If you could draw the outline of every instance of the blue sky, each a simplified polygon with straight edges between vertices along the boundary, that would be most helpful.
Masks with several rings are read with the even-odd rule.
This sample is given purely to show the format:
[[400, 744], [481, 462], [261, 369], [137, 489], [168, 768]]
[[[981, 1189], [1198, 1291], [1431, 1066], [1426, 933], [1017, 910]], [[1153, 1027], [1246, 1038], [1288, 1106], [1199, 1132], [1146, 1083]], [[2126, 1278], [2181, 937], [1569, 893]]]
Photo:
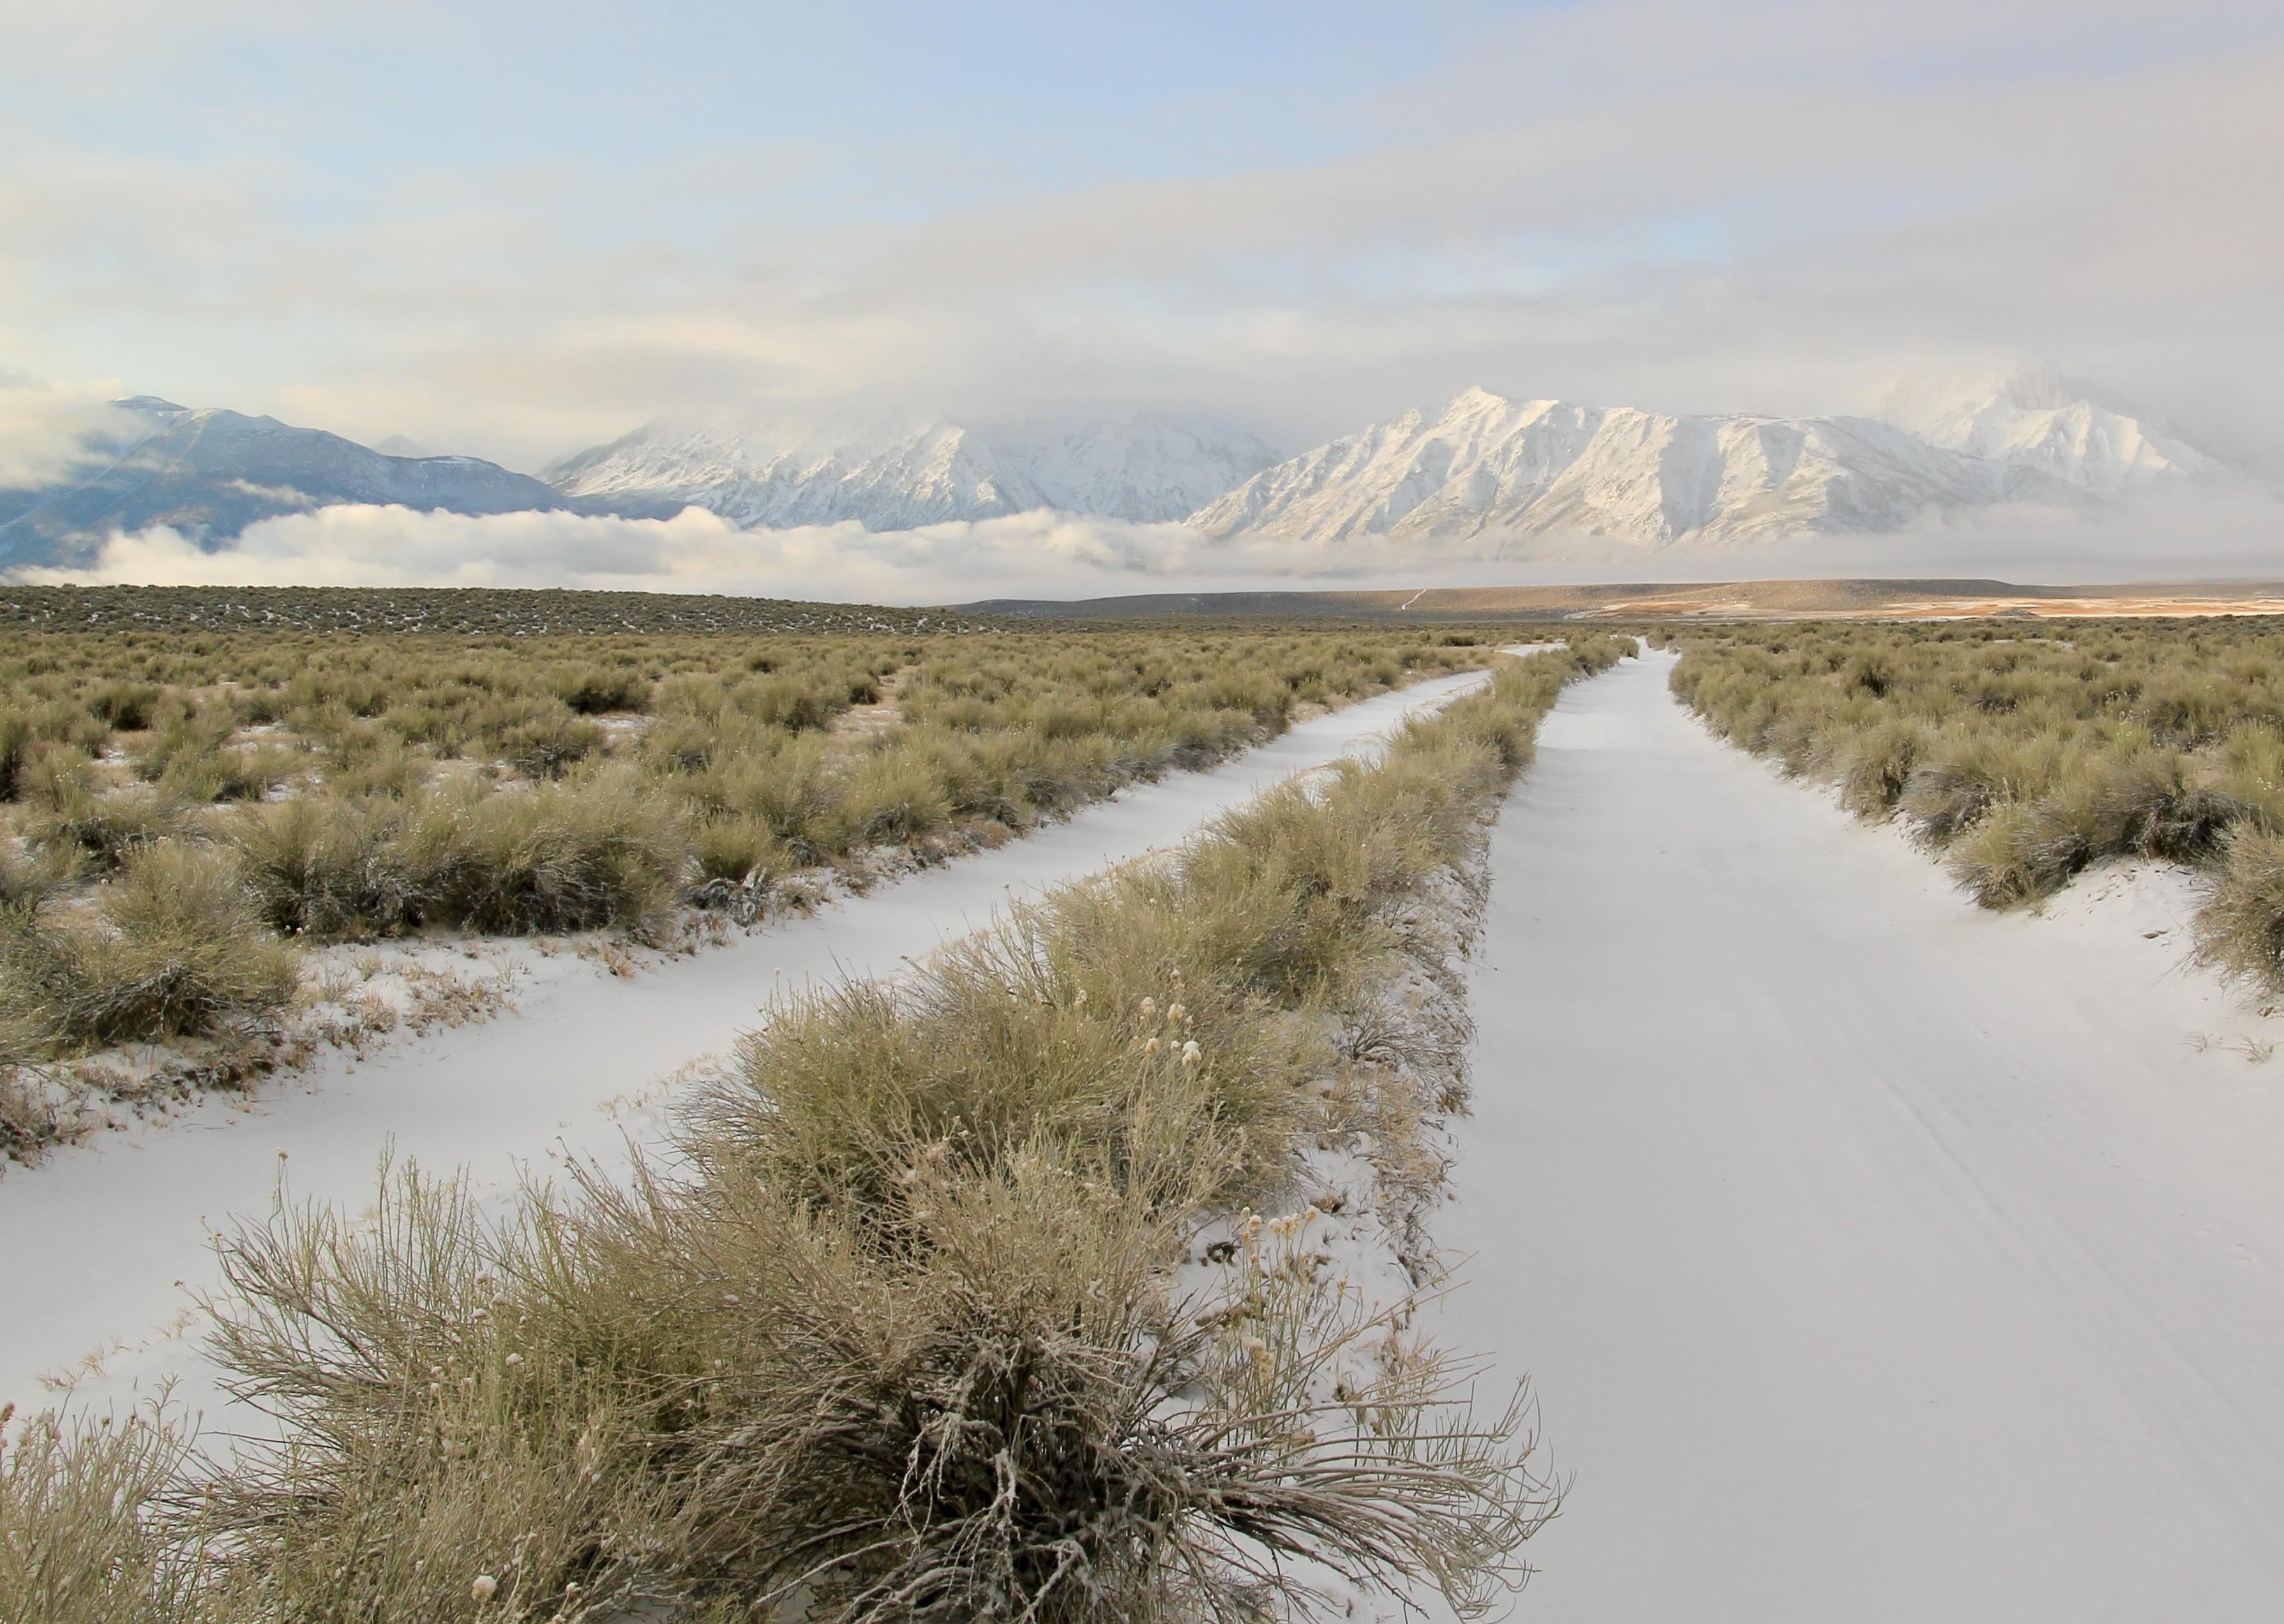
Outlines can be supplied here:
[[1467, 385], [1686, 409], [1848, 407], [1898, 369], [2038, 351], [2255, 441], [2284, 421], [2281, 16], [2272, 4], [1933, 0], [1917, 6], [1738, 4], [1032, 6], [466, 4], [88, 2], [0, 21], [0, 371], [66, 389], [121, 386], [499, 457], [523, 467], [660, 412], [744, 401], [1032, 415], [1140, 405], [1218, 412], [1295, 446]]

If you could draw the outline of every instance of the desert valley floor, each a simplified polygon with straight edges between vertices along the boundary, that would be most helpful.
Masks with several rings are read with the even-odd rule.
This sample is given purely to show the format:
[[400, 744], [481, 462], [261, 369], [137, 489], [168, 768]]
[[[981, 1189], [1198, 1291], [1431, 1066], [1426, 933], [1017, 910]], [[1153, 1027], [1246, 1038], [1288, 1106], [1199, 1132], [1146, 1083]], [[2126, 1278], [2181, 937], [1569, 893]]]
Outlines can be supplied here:
[[[2277, 1617], [2284, 1586], [2284, 1066], [2266, 1063], [2278, 1024], [2182, 964], [2188, 884], [2163, 867], [2094, 873], [2035, 917], [1977, 913], [1920, 854], [1710, 737], [1667, 692], [1671, 657], [1652, 652], [1567, 690], [1493, 835], [1491, 903], [1472, 962], [1474, 1114], [1454, 1124], [1453, 1198], [1434, 1221], [1459, 1281], [1429, 1315], [1496, 1381], [1530, 1376], [1552, 1465], [1573, 1481], [1563, 1515], [1537, 1540], [1519, 1617], [1616, 1624], [1790, 1620], [2255, 1620]], [[998, 898], [1144, 855], [1265, 784], [1323, 763], [1480, 679], [1456, 676], [1351, 707], [1211, 773], [1172, 776], [1034, 837], [626, 981], [567, 960], [528, 988], [516, 1013], [279, 1085], [252, 1109], [210, 1105], [167, 1127], [107, 1136], [0, 1186], [0, 1291], [19, 1306], [0, 1332], [0, 1395], [100, 1350], [82, 1396], [117, 1401], [174, 1376], [195, 1403], [220, 1398], [178, 1316], [210, 1270], [207, 1225], [265, 1209], [281, 1168], [293, 1198], [358, 1204], [384, 1152], [471, 1173], [496, 1192], [561, 1151], [599, 1156], [653, 1124], [670, 1074], [729, 1044], [777, 984], [894, 968], [989, 917]]]

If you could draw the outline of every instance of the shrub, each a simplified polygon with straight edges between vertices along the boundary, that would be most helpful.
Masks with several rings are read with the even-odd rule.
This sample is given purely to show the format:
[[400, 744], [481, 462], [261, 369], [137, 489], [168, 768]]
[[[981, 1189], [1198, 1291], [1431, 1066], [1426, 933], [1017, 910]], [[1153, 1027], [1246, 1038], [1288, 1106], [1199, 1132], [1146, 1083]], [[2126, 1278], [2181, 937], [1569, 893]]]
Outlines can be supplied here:
[[1919, 729], [1909, 722], [1883, 722], [1850, 737], [1841, 746], [1834, 768], [1844, 806], [1862, 816], [1884, 817], [1894, 808], [1907, 785], [1925, 743]]
[[614, 770], [583, 780], [508, 793], [436, 798], [411, 821], [406, 838], [411, 871], [439, 917], [479, 932], [514, 934], [647, 925], [677, 894], [686, 849], [673, 817], [626, 772]]
[[611, 668], [597, 667], [557, 677], [552, 691], [567, 708], [583, 716], [614, 712], [639, 712], [648, 708], [652, 683], [638, 671], [627, 667]]
[[265, 929], [242, 890], [234, 866], [218, 853], [168, 844], [133, 854], [120, 877], [103, 888], [98, 923], [62, 922], [36, 914], [15, 917], [0, 937], [0, 1007], [31, 1023], [43, 1046], [58, 1049], [193, 1035], [212, 1031], [224, 1020], [270, 1012], [290, 1001], [298, 981], [295, 956]]
[[606, 737], [602, 729], [594, 722], [559, 713], [544, 713], [512, 725], [500, 733], [500, 756], [518, 771], [531, 778], [559, 778], [572, 765], [589, 757], [600, 748]]
[[2226, 836], [2220, 862], [2194, 926], [2198, 960], [2267, 995], [2284, 991], [2284, 835], [2241, 825]]
[[267, 923], [283, 933], [325, 940], [393, 933], [418, 925], [432, 903], [426, 880], [401, 844], [403, 814], [352, 801], [301, 798], [248, 813], [231, 832], [231, 842], [239, 855], [246, 890]]
[[128, 1620], [187, 1623], [195, 1618], [196, 1560], [169, 1532], [160, 1512], [163, 1499], [176, 1489], [190, 1448], [184, 1434], [153, 1413], [66, 1422], [51, 1411], [8, 1427], [13, 1406], [0, 1408], [0, 1617], [46, 1624], [119, 1624]]
[[[1175, 857], [1059, 893], [887, 987], [857, 987], [786, 1005], [676, 1128], [670, 1165], [621, 1181], [587, 1169], [489, 1219], [464, 1188], [390, 1176], [371, 1221], [289, 1208], [226, 1239], [219, 1354], [234, 1384], [281, 1424], [173, 1504], [200, 1507], [193, 1522], [129, 1518], [127, 1534], [160, 1530], [148, 1591], [194, 1564], [204, 1617], [409, 1624], [511, 1617], [830, 1618], [843, 1621], [1213, 1618], [1231, 1624], [1308, 1609], [1311, 1574], [1438, 1591], [1471, 1618], [1521, 1578], [1518, 1546], [1553, 1512], [1556, 1491], [1531, 1473], [1521, 1404], [1476, 1413], [1467, 1372], [1404, 1330], [1412, 1303], [1368, 1316], [1283, 1227], [1245, 1219], [1224, 1286], [1186, 1300], [1172, 1285], [1202, 1214], [1285, 1183], [1319, 1106], [1302, 1083], [1329, 1066], [1334, 997], [1385, 992], [1418, 881], [1463, 851], [1558, 683], [1539, 674], [1499, 680], [1462, 711], [1400, 736], [1378, 769], [1353, 769], [1222, 824]], [[639, 782], [601, 775], [520, 792], [430, 796], [391, 811], [407, 860], [453, 882], [500, 838], [486, 816], [623, 831]]]
[[28, 719], [16, 711], [0, 711], [0, 802], [12, 801], [19, 796], [22, 775], [33, 738], [31, 724]]
[[936, 773], [933, 759], [925, 752], [909, 752], [891, 745], [867, 756], [849, 773], [839, 793], [839, 816], [856, 842], [893, 843], [911, 841], [943, 826], [951, 816], [950, 800]]
[[102, 684], [86, 698], [86, 712], [111, 730], [131, 732], [147, 728], [160, 697], [159, 690], [148, 684], [114, 682]]
[[83, 855], [101, 871], [115, 871], [138, 851], [165, 841], [183, 830], [184, 808], [176, 795], [166, 786], [131, 785], [121, 789], [104, 789], [82, 767], [48, 752], [36, 763], [34, 782], [34, 808], [25, 827], [34, 844]]

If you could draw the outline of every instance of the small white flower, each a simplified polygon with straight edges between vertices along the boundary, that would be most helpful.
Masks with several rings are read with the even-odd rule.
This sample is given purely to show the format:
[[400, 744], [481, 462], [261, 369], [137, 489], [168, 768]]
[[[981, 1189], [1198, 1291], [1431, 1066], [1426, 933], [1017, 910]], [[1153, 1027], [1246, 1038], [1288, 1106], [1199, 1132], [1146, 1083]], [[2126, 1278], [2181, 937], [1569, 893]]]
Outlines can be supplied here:
[[1161, 1041], [1154, 1035], [1146, 1040], [1144, 1045], [1144, 1053], [1150, 1055], [1154, 1055], [1161, 1051], [1162, 1045]]
[[471, 1593], [473, 1599], [479, 1602], [489, 1602], [497, 1590], [497, 1581], [490, 1574], [479, 1574], [471, 1585]]
[[1181, 1052], [1182, 1064], [1188, 1067], [1193, 1067], [1201, 1063], [1202, 1052], [1197, 1042], [1193, 1039], [1184, 1043]]
[[1140, 999], [1138, 1007], [1140, 1015], [1146, 1020], [1154, 1015], [1156, 1008], [1155, 1000], [1152, 997], [1146, 995]]

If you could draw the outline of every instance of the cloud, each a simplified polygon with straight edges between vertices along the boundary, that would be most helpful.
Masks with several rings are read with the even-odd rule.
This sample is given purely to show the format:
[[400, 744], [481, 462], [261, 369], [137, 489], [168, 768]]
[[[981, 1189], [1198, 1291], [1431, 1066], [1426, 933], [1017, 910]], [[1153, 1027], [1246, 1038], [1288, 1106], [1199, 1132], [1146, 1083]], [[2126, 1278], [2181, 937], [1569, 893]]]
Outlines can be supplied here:
[[[1803, 0], [1609, 0], [1454, 27], [1449, 54], [1308, 112], [1338, 140], [1233, 143], [1218, 162], [1090, 164], [1083, 143], [1053, 180], [1022, 173], [1009, 149], [1058, 146], [1052, 129], [1023, 123], [1035, 94], [982, 95], [1004, 128], [897, 126], [893, 83], [860, 100], [883, 128], [806, 144], [802, 190], [788, 195], [701, 114], [637, 129], [617, 98], [566, 97], [585, 130], [558, 135], [576, 185], [536, 178], [533, 159], [473, 143], [450, 170], [399, 174], [369, 193], [284, 129], [257, 149], [171, 156], [0, 124], [0, 336], [59, 376], [135, 359], [159, 372], [137, 385], [375, 437], [391, 432], [528, 466], [656, 413], [747, 401], [1014, 413], [1146, 405], [1217, 410], [1300, 446], [1467, 385], [1674, 410], [1820, 410], [1855, 403], [1905, 367], [2040, 352], [2114, 383], [2241, 456], [2284, 441], [2284, 215], [2264, 203], [2284, 191], [2284, 58], [2274, 7], [2213, 0], [2155, 8], [2114, 0], [1932, 0], [1914, 7], [1835, 7]], [[648, 138], [645, 161], [571, 165], [585, 151]], [[323, 49], [325, 7], [303, 29]]]
[[928, 604], [1005, 595], [1145, 589], [1216, 563], [1193, 534], [1174, 525], [1138, 525], [1043, 512], [898, 532], [868, 533], [854, 523], [782, 530], [741, 530], [697, 507], [660, 521], [533, 511], [476, 517], [387, 506], [340, 505], [258, 521], [226, 550], [208, 550], [168, 527], [111, 536], [86, 567], [19, 569], [11, 578], [29, 583], [349, 586], [547, 587], [731, 593], [785, 597]]
[[0, 371], [0, 489], [35, 489], [64, 480], [101, 460], [90, 443], [125, 436], [135, 429], [134, 417], [109, 403], [117, 388], [74, 387], [43, 384]]
[[895, 532], [867, 532], [854, 524], [744, 531], [697, 507], [661, 521], [534, 511], [474, 517], [385, 506], [340, 505], [273, 518], [247, 527], [233, 548], [210, 551], [170, 527], [112, 535], [90, 566], [0, 572], [0, 578], [34, 584], [563, 588], [743, 595], [812, 600], [931, 605], [998, 597], [1074, 598], [1161, 592], [1480, 585], [1538, 582], [1724, 580], [1783, 577], [1989, 575], [2024, 582], [2182, 581], [2284, 578], [2284, 504], [2242, 487], [2088, 516], [2083, 510], [1993, 509], [1961, 519], [1931, 517], [1897, 535], [1808, 536], [1780, 544], [1725, 550], [1647, 547], [1588, 537], [1533, 539], [1527, 556], [1513, 558], [1498, 535], [1429, 548], [1370, 541], [1329, 548], [1208, 541], [1179, 524], [1141, 524], [1044, 511]]

